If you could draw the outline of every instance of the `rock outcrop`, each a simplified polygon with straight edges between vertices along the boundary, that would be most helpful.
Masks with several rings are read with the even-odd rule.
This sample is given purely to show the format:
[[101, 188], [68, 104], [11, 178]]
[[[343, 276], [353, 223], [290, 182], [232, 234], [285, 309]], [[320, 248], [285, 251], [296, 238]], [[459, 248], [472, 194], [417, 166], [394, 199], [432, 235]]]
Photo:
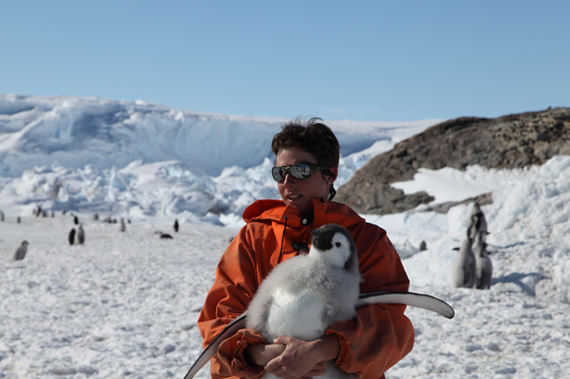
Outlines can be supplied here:
[[[391, 187], [391, 183], [412, 180], [418, 169], [423, 168], [435, 170], [447, 167], [463, 170], [470, 165], [478, 165], [489, 168], [520, 168], [532, 165], [541, 165], [555, 155], [570, 155], [570, 108], [550, 108], [544, 111], [530, 112], [505, 116], [493, 119], [465, 117], [444, 122], [429, 128], [423, 132], [399, 143], [391, 150], [375, 157], [354, 175], [352, 179], [338, 190], [337, 201], [346, 203], [360, 213], [377, 214], [399, 213], [433, 201], [433, 197], [424, 192], [406, 195], [403, 191]], [[491, 201], [488, 196], [483, 199], [466, 199], [466, 201]], [[438, 206], [441, 211], [446, 211], [451, 204]]]

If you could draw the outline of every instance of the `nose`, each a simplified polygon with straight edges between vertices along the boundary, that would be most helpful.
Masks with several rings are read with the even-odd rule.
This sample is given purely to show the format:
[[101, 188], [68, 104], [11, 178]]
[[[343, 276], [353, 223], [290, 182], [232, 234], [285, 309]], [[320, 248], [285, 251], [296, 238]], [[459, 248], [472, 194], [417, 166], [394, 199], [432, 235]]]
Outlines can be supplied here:
[[283, 180], [283, 184], [288, 185], [286, 184], [291, 184], [295, 183], [296, 179], [288, 172], [285, 174], [285, 178]]

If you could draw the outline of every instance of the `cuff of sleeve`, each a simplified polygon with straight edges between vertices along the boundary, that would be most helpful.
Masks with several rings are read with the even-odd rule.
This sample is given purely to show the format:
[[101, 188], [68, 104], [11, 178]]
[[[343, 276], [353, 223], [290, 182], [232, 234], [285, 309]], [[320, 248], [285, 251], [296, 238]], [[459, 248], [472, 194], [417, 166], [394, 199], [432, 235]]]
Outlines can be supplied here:
[[340, 347], [340, 349], [338, 355], [333, 361], [336, 366], [340, 368], [341, 368], [346, 361], [347, 360], [348, 348], [348, 343], [341, 333], [337, 333], [333, 330], [329, 330], [331, 329], [325, 331], [325, 335], [336, 335], [338, 339]]
[[235, 335], [223, 341], [218, 348], [217, 354], [222, 364], [229, 368], [232, 375], [240, 377], [253, 378], [260, 378], [265, 372], [262, 366], [249, 366], [245, 359], [245, 349], [250, 345], [254, 344], [267, 343], [267, 341], [259, 334], [251, 330], [243, 329], [238, 331]]

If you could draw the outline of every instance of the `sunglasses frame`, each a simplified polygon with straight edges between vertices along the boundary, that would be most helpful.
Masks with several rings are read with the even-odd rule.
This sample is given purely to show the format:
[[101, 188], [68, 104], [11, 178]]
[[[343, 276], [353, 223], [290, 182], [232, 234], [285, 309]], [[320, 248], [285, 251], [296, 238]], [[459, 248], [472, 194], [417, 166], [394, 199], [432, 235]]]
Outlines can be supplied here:
[[[282, 182], [285, 178], [287, 174], [291, 175], [294, 179], [302, 180], [306, 179], [310, 177], [321, 170], [327, 169], [330, 167], [322, 166], [317, 164], [305, 163], [298, 163], [294, 165], [282, 166], [274, 165], [271, 171], [273, 179], [277, 182]], [[305, 177], [298, 177], [290, 171], [294, 167], [300, 167], [298, 166], [305, 167], [309, 167], [309, 175]], [[276, 175], [280, 170], [284, 170], [285, 174], [279, 181]], [[278, 170], [276, 173], [276, 168]]]

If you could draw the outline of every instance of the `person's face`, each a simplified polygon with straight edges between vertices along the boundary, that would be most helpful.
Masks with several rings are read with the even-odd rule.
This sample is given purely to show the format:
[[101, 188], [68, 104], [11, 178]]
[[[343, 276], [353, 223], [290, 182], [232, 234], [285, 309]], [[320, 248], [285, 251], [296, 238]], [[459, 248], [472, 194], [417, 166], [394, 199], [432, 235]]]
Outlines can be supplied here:
[[[321, 197], [327, 200], [329, 185], [334, 182], [338, 169], [336, 167], [328, 169], [335, 175], [334, 177], [325, 175], [320, 171], [308, 178], [304, 179], [296, 179], [288, 173], [283, 181], [278, 183], [278, 189], [281, 196], [286, 205], [296, 207], [304, 214], [308, 214], [312, 212], [312, 199]], [[286, 166], [304, 163], [318, 164], [317, 159], [311, 154], [298, 147], [291, 147], [293, 148], [282, 149], [277, 153], [275, 164], [279, 166]]]

